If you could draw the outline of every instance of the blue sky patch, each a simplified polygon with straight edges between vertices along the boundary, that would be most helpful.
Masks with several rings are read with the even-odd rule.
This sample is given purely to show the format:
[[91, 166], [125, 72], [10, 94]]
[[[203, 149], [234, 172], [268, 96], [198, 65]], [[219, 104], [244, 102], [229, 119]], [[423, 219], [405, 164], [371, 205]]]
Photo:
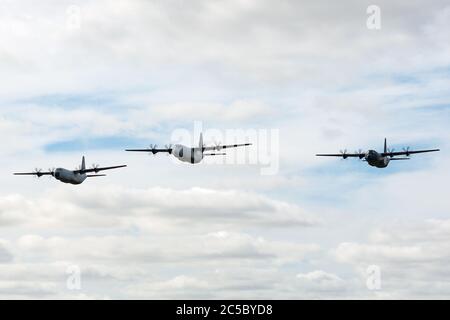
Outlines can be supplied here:
[[70, 152], [74, 151], [95, 150], [104, 150], [113, 149], [122, 150], [126, 148], [134, 147], [138, 146], [143, 147], [147, 146], [150, 143], [146, 140], [142, 139], [136, 139], [128, 137], [102, 137], [100, 138], [94, 138], [90, 139], [86, 138], [82, 139], [76, 139], [64, 141], [57, 142], [46, 145], [44, 149], [47, 152]]

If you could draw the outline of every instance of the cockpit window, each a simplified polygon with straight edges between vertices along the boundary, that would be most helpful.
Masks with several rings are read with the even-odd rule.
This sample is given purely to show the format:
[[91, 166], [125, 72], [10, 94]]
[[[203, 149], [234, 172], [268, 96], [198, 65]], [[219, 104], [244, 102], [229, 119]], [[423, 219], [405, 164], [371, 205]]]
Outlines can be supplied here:
[[182, 157], [183, 157], [183, 148], [181, 148], [179, 152], [179, 156]]

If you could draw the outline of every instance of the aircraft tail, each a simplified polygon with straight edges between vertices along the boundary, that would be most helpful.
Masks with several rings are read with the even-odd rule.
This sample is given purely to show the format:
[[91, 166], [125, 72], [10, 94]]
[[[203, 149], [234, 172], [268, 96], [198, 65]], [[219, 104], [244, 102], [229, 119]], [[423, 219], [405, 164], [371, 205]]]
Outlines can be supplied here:
[[82, 157], [81, 170], [85, 170], [86, 168], [85, 161], [85, 157], [84, 156]]
[[384, 144], [384, 153], [387, 153], [387, 140], [385, 137]]
[[199, 148], [203, 148], [203, 135], [204, 134], [200, 133]]

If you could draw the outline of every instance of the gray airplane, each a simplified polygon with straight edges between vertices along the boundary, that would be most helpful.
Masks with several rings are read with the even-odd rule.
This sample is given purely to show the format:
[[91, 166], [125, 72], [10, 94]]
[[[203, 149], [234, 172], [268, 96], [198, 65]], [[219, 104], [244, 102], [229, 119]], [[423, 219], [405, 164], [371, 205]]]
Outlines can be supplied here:
[[220, 150], [231, 148], [243, 146], [250, 146], [251, 143], [228, 145], [222, 145], [218, 144], [214, 146], [205, 146], [203, 143], [203, 137], [201, 133], [200, 136], [199, 147], [188, 147], [180, 144], [172, 145], [165, 146], [165, 148], [159, 148], [155, 145], [150, 145], [150, 148], [142, 149], [130, 149], [124, 150], [130, 152], [144, 152], [151, 153], [154, 155], [158, 153], [167, 153], [172, 155], [181, 161], [193, 164], [196, 164], [202, 161], [205, 156], [212, 156], [227, 155], [224, 153], [215, 153], [210, 151], [222, 151]]
[[[96, 177], [100, 177], [107, 176], [104, 174], [96, 174], [102, 171], [120, 168], [126, 167], [126, 165], [115, 166], [111, 167], [100, 167], [94, 164], [90, 169], [86, 169], [85, 162], [85, 157], [83, 156], [81, 165], [78, 169], [74, 170], [69, 170], [61, 168], [53, 169], [49, 169], [48, 172], [43, 172], [42, 169], [35, 169], [35, 171], [30, 173], [14, 173], [14, 175], [31, 175], [35, 176], [39, 178], [43, 176], [52, 176], [56, 179], [64, 183], [78, 185], [84, 182], [87, 178]], [[90, 173], [96, 173], [94, 174], [88, 174]]]
[[[349, 157], [356, 157], [367, 162], [371, 166], [379, 168], [386, 168], [391, 160], [410, 160], [409, 156], [413, 154], [422, 153], [441, 151], [439, 149], [417, 150], [414, 151], [409, 149], [409, 147], [405, 148], [400, 152], [394, 152], [394, 149], [388, 149], [386, 138], [384, 141], [384, 152], [380, 153], [374, 150], [370, 150], [364, 153], [360, 150], [354, 153], [349, 153], [345, 150], [341, 150], [339, 154], [316, 154], [316, 156], [339, 157], [346, 159]], [[396, 159], [399, 156], [404, 156]]]

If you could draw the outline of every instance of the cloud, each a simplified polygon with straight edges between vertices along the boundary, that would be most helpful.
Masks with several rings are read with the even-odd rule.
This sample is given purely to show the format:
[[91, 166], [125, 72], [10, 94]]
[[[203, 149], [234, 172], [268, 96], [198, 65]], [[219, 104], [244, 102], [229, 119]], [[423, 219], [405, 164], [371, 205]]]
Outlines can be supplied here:
[[317, 270], [304, 274], [298, 274], [297, 277], [299, 279], [304, 279], [310, 281], [324, 282], [333, 281], [341, 281], [341, 279], [337, 276], [336, 275], [327, 273], [321, 270]]
[[[146, 108], [141, 108], [131, 113], [131, 119], [132, 123], [142, 126], [152, 124], [171, 123], [173, 126], [176, 122], [183, 123], [187, 123], [201, 120], [207, 123], [231, 123], [235, 125], [240, 123], [251, 122], [270, 116], [274, 113], [272, 108], [257, 100], [237, 100], [227, 105], [218, 104], [214, 102], [165, 104], [161, 105], [157, 104]], [[151, 104], [151, 100], [149, 101], [148, 97], [142, 97], [137, 100], [142, 105], [147, 105]], [[132, 98], [135, 103], [135, 98]]]
[[379, 265], [381, 272], [382, 291], [378, 293], [383, 297], [398, 298], [437, 298], [445, 296], [450, 292], [449, 280], [447, 267], [450, 260], [448, 238], [448, 230], [449, 220], [429, 220], [420, 224], [398, 225], [375, 230], [372, 234], [368, 243], [341, 243], [336, 249], [335, 254], [338, 261], [352, 265], [362, 277], [367, 277], [366, 270], [369, 265]]
[[[21, 255], [17, 258], [36, 255], [69, 261], [78, 261], [80, 264], [87, 261], [107, 262], [123, 260], [154, 264], [171, 262], [179, 264], [196, 262], [200, 261], [208, 265], [218, 265], [229, 263], [234, 264], [239, 263], [243, 265], [261, 261], [268, 261], [277, 265], [282, 265], [292, 261], [301, 260], [305, 255], [318, 251], [319, 247], [313, 244], [296, 244], [288, 242], [267, 240], [261, 237], [257, 238], [244, 234], [233, 232], [221, 231], [213, 234], [199, 235], [192, 235], [184, 234], [174, 239], [170, 236], [141, 235], [137, 236], [93, 236], [79, 237], [73, 240], [55, 236], [47, 238], [36, 235], [26, 235], [19, 238], [15, 244]], [[86, 246], [91, 249], [86, 251]]]
[[[332, 3], [325, 1], [283, 1], [274, 6], [272, 1], [140, 1], [78, 1], [75, 8], [72, 1], [52, 1], [2, 1], [0, 11], [0, 66], [4, 80], [0, 89], [0, 134], [2, 138], [1, 166], [5, 173], [0, 196], [0, 289], [1, 298], [41, 297], [74, 298], [322, 298], [437, 297], [448, 296], [447, 275], [448, 253], [447, 153], [449, 137], [448, 122], [449, 8], [445, 0], [404, 2], [380, 1], [383, 29], [376, 31], [366, 29], [367, 4], [354, 0]], [[164, 158], [125, 155], [120, 144], [167, 143], [174, 128], [191, 128], [194, 120], [203, 120], [205, 127], [223, 130], [230, 128], [280, 128], [279, 171], [277, 176], [261, 177], [253, 166], [175, 166]], [[78, 164], [82, 152], [95, 161], [128, 163], [130, 169], [75, 188], [44, 179], [37, 184], [11, 176], [11, 172], [56, 164]], [[318, 160], [313, 154], [342, 149], [381, 148], [384, 136], [393, 144], [442, 148], [443, 152], [375, 171], [357, 162]], [[366, 289], [366, 265], [377, 263], [382, 269], [382, 292], [371, 292]], [[74, 292], [66, 289], [66, 268], [74, 263], [82, 269], [83, 290]], [[70, 25], [71, 19], [78, 18], [81, 25]], [[81, 10], [77, 18], [70, 9]], [[408, 224], [426, 219], [427, 223]]]
[[[80, 294], [82, 298], [96, 297], [129, 298], [181, 298], [187, 294], [192, 297], [203, 297], [210, 292], [217, 297], [226, 296], [237, 290], [248, 291], [249, 296], [255, 297], [256, 292], [262, 291], [269, 295], [275, 283], [286, 281], [284, 268], [293, 263], [305, 260], [307, 256], [318, 254], [321, 248], [313, 244], [299, 244], [287, 241], [272, 240], [237, 232], [223, 231], [200, 235], [191, 235], [187, 230], [176, 237], [172, 235], [158, 236], [150, 234], [117, 236], [55, 237], [45, 237], [29, 234], [9, 243], [9, 247], [16, 253], [15, 262], [0, 266], [0, 287], [5, 287], [5, 297], [27, 297], [54, 298], [75, 297]], [[79, 267], [82, 290], [69, 291], [66, 286], [68, 267], [74, 265]], [[170, 275], [184, 269], [184, 274]]]
[[0, 264], [3, 263], [7, 263], [12, 261], [13, 259], [13, 255], [3, 246], [1, 242], [0, 243]]
[[338, 276], [334, 274], [328, 273], [322, 270], [317, 270], [302, 274], [302, 273], [296, 275], [297, 281], [296, 285], [304, 290], [306, 289], [310, 291], [311, 296], [326, 298], [329, 295], [343, 295], [349, 288], [349, 284]]
[[102, 190], [95, 190], [85, 189], [81, 191], [71, 191], [65, 188], [58, 188], [47, 193], [45, 197], [36, 199], [28, 199], [19, 195], [8, 195], [0, 198], [0, 220], [3, 226], [22, 224], [37, 227], [60, 227], [65, 226], [82, 227], [137, 227], [155, 231], [162, 230], [171, 227], [181, 228], [187, 223], [198, 228], [206, 225], [210, 227], [237, 225], [244, 226], [254, 226], [269, 225], [275, 227], [309, 226], [317, 224], [319, 220], [295, 205], [280, 201], [273, 200], [257, 194], [233, 190], [225, 191], [197, 188], [185, 190], [178, 190], [162, 188], [153, 188], [141, 190], [118, 187], [109, 187]]
[[[140, 86], [165, 83], [176, 75], [184, 82], [197, 81], [198, 72], [193, 76], [188, 67], [201, 67], [206, 79], [212, 72], [214, 79], [245, 83], [247, 79], [252, 82], [285, 85], [292, 81], [314, 86], [350, 83], [360, 74], [387, 72], [404, 72], [413, 69], [428, 69], [448, 64], [448, 45], [446, 41], [446, 24], [449, 12], [445, 1], [434, 1], [425, 8], [419, 3], [394, 3], [386, 1], [379, 2], [384, 19], [382, 29], [378, 32], [366, 29], [366, 5], [357, 1], [348, 1], [344, 4], [331, 4], [325, 1], [314, 2], [285, 1], [274, 8], [270, 1], [249, 2], [245, 5], [241, 1], [213, 4], [207, 1], [136, 1], [114, 1], [79, 2], [80, 16], [80, 28], [71, 31], [67, 24], [71, 15], [66, 11], [72, 3], [62, 2], [55, 7], [46, 3], [38, 8], [32, 4], [19, 6], [9, 2], [2, 12], [2, 37], [6, 43], [15, 43], [3, 53], [10, 76], [8, 82], [1, 88], [3, 97], [19, 94], [18, 83], [28, 88], [27, 94], [52, 91], [67, 92], [87, 91], [98, 88], [123, 88]], [[35, 81], [39, 77], [45, 77], [46, 81]]]

